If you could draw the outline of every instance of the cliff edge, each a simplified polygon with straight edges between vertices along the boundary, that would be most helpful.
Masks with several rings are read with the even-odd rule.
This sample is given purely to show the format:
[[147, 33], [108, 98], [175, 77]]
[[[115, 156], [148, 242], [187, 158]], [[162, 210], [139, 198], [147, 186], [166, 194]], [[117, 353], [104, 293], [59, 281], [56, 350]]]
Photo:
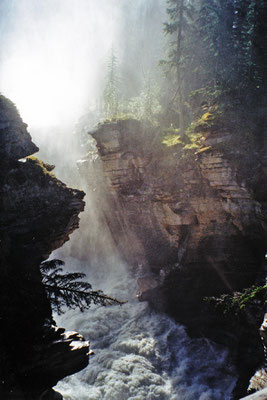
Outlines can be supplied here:
[[62, 328], [57, 328], [52, 318], [51, 308], [46, 296], [39, 267], [41, 262], [48, 258], [49, 254], [68, 240], [69, 234], [78, 227], [79, 221], [78, 214], [84, 209], [83, 192], [69, 188], [57, 179], [50, 171], [54, 168], [31, 156], [38, 150], [27, 131], [27, 125], [23, 123], [13, 103], [0, 95], [0, 249], [1, 280], [0, 285], [0, 372], [1, 382], [0, 389], [1, 399], [19, 399], [60, 398], [51, 389], [58, 380], [83, 368], [88, 364], [89, 343], [84, 340], [82, 336], [75, 332], [67, 332]]
[[[134, 120], [121, 120], [101, 124], [91, 134], [95, 141], [102, 164], [111, 212], [106, 210], [105, 215], [117, 247], [135, 273], [139, 287], [138, 297], [142, 300], [147, 300], [156, 308], [167, 313], [187, 326], [192, 335], [208, 336], [234, 349], [237, 363], [243, 371], [243, 383], [249, 379], [263, 354], [258, 331], [265, 309], [248, 317], [240, 324], [230, 323], [227, 319], [210, 309], [204, 298], [236, 292], [252, 285], [264, 270], [267, 239], [266, 211], [267, 197], [264, 187], [267, 180], [265, 160], [266, 156], [265, 149], [249, 146], [247, 136], [236, 146], [236, 137], [224, 128], [203, 130], [201, 147], [186, 152], [181, 144], [165, 146], [161, 130]], [[82, 172], [86, 175], [86, 162]]]

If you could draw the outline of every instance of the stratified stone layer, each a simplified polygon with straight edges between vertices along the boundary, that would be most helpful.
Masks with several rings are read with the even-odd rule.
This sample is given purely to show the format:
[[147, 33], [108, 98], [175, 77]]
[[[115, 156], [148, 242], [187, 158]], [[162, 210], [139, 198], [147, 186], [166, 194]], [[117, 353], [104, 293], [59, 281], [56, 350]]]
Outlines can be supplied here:
[[[246, 164], [245, 160], [237, 166], [235, 155], [230, 159], [217, 149], [216, 144], [230, 141], [231, 137], [224, 132], [204, 139], [203, 148], [185, 159], [176, 148], [167, 148], [157, 140], [158, 133], [156, 129], [144, 127], [139, 121], [130, 120], [100, 125], [92, 135], [95, 139], [102, 162], [112, 206], [106, 217], [120, 252], [139, 274], [140, 298], [147, 299], [168, 309], [174, 315], [187, 319], [198, 318], [203, 297], [222, 294], [240, 289], [251, 284], [264, 259], [266, 248], [266, 214], [265, 210], [266, 198], [258, 197], [251, 183], [251, 173], [257, 176], [264, 173], [258, 161], [260, 155], [250, 154], [255, 163]], [[243, 170], [249, 166], [249, 173]]]
[[[167, 313], [186, 325], [192, 335], [209, 337], [230, 347], [240, 375], [234, 398], [244, 396], [250, 378], [263, 358], [263, 351], [258, 333], [264, 310], [259, 307], [237, 322], [212, 309], [204, 298], [238, 291], [255, 283], [255, 279], [262, 270], [267, 246], [267, 194], [266, 153], [264, 148], [250, 147], [245, 137], [238, 143], [234, 136], [223, 129], [203, 132], [202, 148], [186, 153], [180, 146], [166, 147], [162, 142], [162, 134], [158, 129], [146, 126], [136, 120], [125, 120], [101, 125], [91, 134], [95, 140], [103, 167], [104, 181], [110, 204], [104, 211], [111, 233], [120, 253], [134, 270], [139, 287], [138, 297], [142, 300], [147, 300], [158, 309]], [[84, 176], [91, 174], [85, 163], [80, 167]]]

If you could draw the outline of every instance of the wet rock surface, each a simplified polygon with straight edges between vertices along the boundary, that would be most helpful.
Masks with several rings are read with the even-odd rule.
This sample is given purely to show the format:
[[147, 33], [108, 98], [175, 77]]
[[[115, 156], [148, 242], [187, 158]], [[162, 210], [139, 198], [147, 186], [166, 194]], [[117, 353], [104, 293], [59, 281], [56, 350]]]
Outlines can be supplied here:
[[[155, 143], [157, 132], [145, 128], [137, 121], [131, 120], [101, 125], [92, 135], [96, 140], [113, 207], [112, 212], [107, 217], [115, 240], [121, 252], [130, 264], [138, 268], [146, 281], [146, 275], [155, 277], [158, 282], [157, 290], [166, 288], [174, 308], [187, 307], [183, 300], [185, 293], [192, 292], [192, 311], [195, 315], [199, 298], [238, 290], [251, 284], [263, 262], [266, 248], [266, 198], [258, 198], [250, 182], [246, 182], [246, 172], [237, 168], [235, 161], [225, 157], [224, 153], [208, 145], [186, 159], [182, 158], [175, 149], [167, 150], [162, 143]], [[259, 162], [259, 154], [254, 161], [254, 178], [261, 173], [267, 179]], [[142, 276], [139, 277], [141, 296], [146, 297], [146, 283], [142, 290]], [[250, 166], [247, 178], [252, 174]]]
[[241, 400], [266, 400], [267, 398], [267, 388], [264, 389], [258, 392], [242, 398]]
[[263, 353], [258, 332], [264, 310], [249, 316], [242, 326], [229, 321], [210, 308], [203, 298], [241, 290], [252, 285], [263, 267], [267, 241], [266, 209], [267, 195], [263, 188], [267, 180], [264, 164], [265, 149], [249, 152], [246, 141], [235, 147], [232, 134], [225, 132], [205, 132], [202, 148], [185, 156], [178, 147], [167, 147], [163, 145], [157, 128], [148, 127], [135, 120], [123, 120], [117, 122], [102, 124], [91, 134], [95, 140], [102, 163], [111, 211], [106, 210], [105, 216], [119, 251], [133, 268], [139, 285], [138, 297], [142, 300], [147, 300], [159, 310], [166, 312], [187, 326], [191, 334], [208, 336], [232, 348], [241, 373], [240, 390], [236, 392], [236, 398], [240, 398], [257, 364], [262, 361]]
[[64, 329], [59, 329], [53, 326], [51, 307], [44, 290], [39, 266], [51, 253], [55, 249], [61, 246], [68, 239], [71, 232], [78, 227], [79, 221], [78, 213], [84, 209], [83, 192], [68, 187], [51, 174], [52, 166], [46, 164], [34, 157], [19, 160], [39, 150], [32, 142], [29, 134], [14, 105], [1, 95], [0, 102], [0, 145], [1, 149], [0, 174], [0, 263], [1, 272], [0, 293], [0, 370], [1, 383], [0, 388], [1, 399], [37, 399], [43, 394], [47, 399], [58, 398], [51, 388], [58, 380], [87, 366], [89, 345], [78, 333], [64, 333]]

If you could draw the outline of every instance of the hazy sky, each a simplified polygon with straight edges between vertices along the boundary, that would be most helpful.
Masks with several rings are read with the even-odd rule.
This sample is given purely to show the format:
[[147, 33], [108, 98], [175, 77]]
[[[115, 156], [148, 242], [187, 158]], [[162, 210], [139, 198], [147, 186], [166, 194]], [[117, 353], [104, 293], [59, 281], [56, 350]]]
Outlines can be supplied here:
[[166, 0], [4, 0], [0, 0], [0, 92], [15, 102], [24, 120], [32, 127], [46, 127], [72, 124], [93, 105], [103, 90], [103, 83], [106, 72], [107, 62], [113, 47], [120, 63], [124, 63], [122, 69], [124, 73], [122, 83], [126, 92], [131, 96], [136, 96], [140, 90], [145, 74], [158, 63], [160, 50], [162, 46], [161, 39]]
[[15, 102], [25, 121], [31, 125], [55, 125], [73, 121], [83, 110], [87, 103], [94, 100], [97, 89], [98, 75], [104, 64], [116, 35], [120, 17], [120, 5], [124, 0], [1, 0], [0, 5], [0, 88], [1, 92]]

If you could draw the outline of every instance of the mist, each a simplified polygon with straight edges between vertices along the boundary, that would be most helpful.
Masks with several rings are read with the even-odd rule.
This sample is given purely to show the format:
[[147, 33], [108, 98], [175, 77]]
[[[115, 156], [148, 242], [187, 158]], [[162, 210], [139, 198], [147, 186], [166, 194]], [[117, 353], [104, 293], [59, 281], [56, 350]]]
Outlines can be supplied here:
[[125, 0], [78, 0], [48, 0], [44, 1], [24, 0], [3, 0], [0, 5], [0, 88], [2, 94], [9, 98], [15, 103], [35, 143], [41, 148], [38, 156], [45, 161], [56, 165], [56, 173], [61, 180], [66, 177], [64, 165], [81, 157], [86, 151], [79, 146], [79, 135], [82, 128], [85, 132], [105, 118], [100, 111], [109, 58], [113, 50], [116, 55], [121, 73], [119, 77], [122, 95], [129, 98], [139, 95], [147, 73], [156, 69], [162, 48], [163, 33], [162, 26], [165, 16], [165, 0], [139, 0], [132, 2]]
[[[162, 30], [166, 5], [164, 0], [61, 0], [2, 0], [0, 7], [1, 44], [0, 49], [0, 92], [15, 103], [35, 142], [40, 148], [39, 158], [56, 165], [55, 175], [69, 185], [86, 191], [86, 209], [81, 218], [80, 229], [70, 236], [72, 240], [52, 255], [65, 261], [67, 270], [85, 272], [94, 289], [101, 289], [108, 294], [129, 302], [125, 306], [106, 308], [94, 307], [82, 315], [77, 311], [69, 312], [60, 318], [56, 317], [58, 324], [70, 329], [77, 329], [90, 341], [95, 354], [87, 369], [59, 383], [57, 389], [69, 400], [103, 399], [107, 400], [178, 399], [188, 400], [229, 399], [236, 380], [234, 371], [229, 364], [228, 354], [225, 349], [204, 339], [190, 339], [182, 327], [166, 316], [160, 315], [150, 309], [147, 303], [139, 303], [135, 297], [136, 285], [130, 267], [121, 260], [104, 219], [102, 209], [108, 206], [99, 187], [102, 176], [93, 141], [89, 138], [80, 143], [81, 128], [86, 131], [100, 120], [99, 104], [104, 88], [108, 60], [113, 49], [120, 65], [121, 74], [120, 81], [123, 95], [130, 98], [139, 95], [145, 78], [155, 69], [161, 54], [164, 41]], [[76, 168], [76, 160], [84, 155], [89, 149], [92, 153], [90, 175], [94, 177], [89, 187]]]
[[96, 353], [90, 359], [88, 368], [59, 382], [55, 388], [63, 395], [65, 400], [128, 400], [196, 400], [230, 400], [236, 381], [236, 374], [226, 349], [206, 339], [189, 339], [184, 327], [176, 323], [169, 317], [151, 310], [146, 302], [140, 303], [136, 297], [137, 290], [136, 277], [132, 275], [131, 267], [123, 261], [117, 251], [104, 216], [105, 210], [109, 206], [105, 190], [101, 184], [103, 180], [103, 172], [92, 140], [87, 177], [90, 176], [90, 185], [84, 181], [82, 186], [86, 192], [86, 210], [81, 216], [80, 228], [72, 236], [70, 241], [52, 255], [56, 258], [63, 259], [69, 271], [85, 271], [92, 286], [127, 303], [121, 306], [102, 307], [94, 306], [84, 313], [77, 311], [68, 312], [62, 316], [55, 316], [58, 325], [71, 329], [75, 328], [91, 342], [91, 349]]
[[[163, 17], [164, 1], [147, 1], [139, 0], [133, 3], [123, 0], [79, 0], [49, 0], [45, 1], [23, 0], [2, 0], [0, 7], [1, 17], [0, 81], [1, 93], [13, 100], [30, 129], [38, 127], [73, 126], [83, 114], [94, 107], [97, 100], [101, 94], [107, 61], [112, 47], [125, 71], [122, 85], [133, 93], [137, 93], [140, 77], [143, 72], [157, 63], [157, 54], [153, 47], [159, 47], [158, 35], [155, 36], [155, 25], [160, 29]], [[156, 4], [156, 14], [151, 12]], [[153, 36], [156, 45], [151, 42]], [[150, 26], [146, 23], [150, 19]]]
[[1, 62], [0, 82], [2, 93], [12, 99], [16, 104], [24, 120], [32, 127], [38, 127], [73, 124], [78, 118], [86, 107], [97, 96], [99, 74], [102, 66], [116, 36], [118, 28], [119, 12], [118, 3], [114, 0], [87, 1], [81, 0], [78, 7], [75, 0], [55, 0], [41, 1], [23, 0], [21, 1], [4, 1], [1, 5], [1, 12], [2, 18], [7, 18], [6, 27], [2, 23]]

